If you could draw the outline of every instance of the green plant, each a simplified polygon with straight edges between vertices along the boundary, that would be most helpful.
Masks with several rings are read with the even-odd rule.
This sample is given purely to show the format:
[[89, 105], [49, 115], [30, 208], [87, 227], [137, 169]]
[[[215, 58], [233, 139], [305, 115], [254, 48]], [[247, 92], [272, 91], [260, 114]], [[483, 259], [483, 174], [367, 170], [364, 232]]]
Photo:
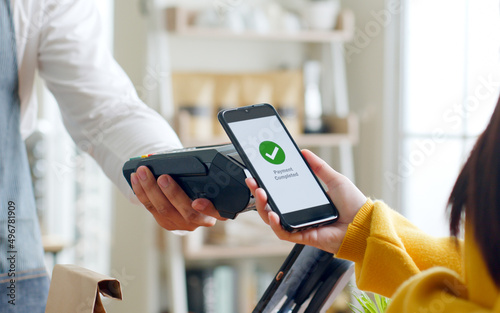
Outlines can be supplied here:
[[354, 313], [384, 313], [386, 310], [391, 300], [385, 297], [384, 297], [377, 294], [373, 294], [375, 300], [373, 300], [364, 292], [362, 290], [360, 294], [353, 294], [353, 295], [357, 301], [361, 306], [363, 310], [360, 309], [353, 304], [349, 302], [349, 306]]

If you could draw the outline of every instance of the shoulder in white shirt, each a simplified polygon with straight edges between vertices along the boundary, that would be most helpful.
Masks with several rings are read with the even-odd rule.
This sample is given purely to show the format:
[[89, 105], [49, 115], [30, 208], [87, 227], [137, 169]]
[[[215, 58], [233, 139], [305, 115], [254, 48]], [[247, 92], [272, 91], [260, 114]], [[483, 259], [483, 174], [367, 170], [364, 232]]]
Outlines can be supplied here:
[[148, 107], [138, 98], [133, 85], [107, 49], [101, 42], [101, 23], [99, 13], [93, 0], [11, 0], [16, 32], [20, 87], [21, 111], [21, 132], [25, 138], [35, 128], [37, 112], [36, 98], [33, 94], [34, 78], [37, 70], [56, 99], [60, 108], [65, 126], [76, 144], [81, 147], [86, 147], [87, 152], [95, 158], [106, 174], [118, 187], [123, 193], [133, 199], [133, 194], [121, 172], [121, 168], [126, 160], [133, 156], [180, 147], [180, 141], [168, 123], [157, 113]]

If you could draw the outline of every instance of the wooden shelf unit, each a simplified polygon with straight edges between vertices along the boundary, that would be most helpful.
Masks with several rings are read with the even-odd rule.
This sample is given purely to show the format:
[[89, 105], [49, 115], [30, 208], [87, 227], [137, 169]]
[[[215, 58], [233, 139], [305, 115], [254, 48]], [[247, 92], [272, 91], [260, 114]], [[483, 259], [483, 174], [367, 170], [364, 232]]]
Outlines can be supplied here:
[[222, 28], [203, 28], [195, 26], [192, 22], [195, 12], [184, 8], [173, 7], [166, 9], [167, 21], [166, 28], [171, 34], [188, 37], [209, 37], [213, 39], [218, 39], [259, 40], [279, 41], [314, 42], [320, 43], [343, 42], [352, 40], [354, 33], [354, 17], [352, 11], [345, 9], [340, 12], [335, 29], [330, 31], [311, 30], [262, 32], [248, 31], [237, 32]]
[[[249, 31], [235, 32], [227, 29], [217, 28], [203, 29], [192, 24], [195, 11], [183, 8], [175, 7], [171, 8], [162, 8], [166, 17], [167, 25], [160, 25], [162, 31], [167, 31], [170, 36], [203, 40], [210, 39], [250, 41], [257, 41], [296, 42], [306, 44], [320, 44], [331, 47], [332, 68], [327, 70], [334, 72], [332, 86], [335, 93], [335, 112], [343, 117], [331, 116], [325, 117], [325, 121], [329, 128], [329, 133], [313, 134], [292, 134], [299, 148], [311, 148], [315, 147], [326, 148], [336, 147], [340, 154], [341, 158], [345, 159], [345, 166], [340, 168], [340, 172], [353, 174], [352, 167], [352, 146], [358, 143], [359, 123], [357, 116], [348, 112], [347, 90], [343, 53], [343, 43], [353, 39], [355, 27], [353, 12], [349, 10], [341, 10], [335, 29], [330, 31], [323, 31], [303, 30], [295, 32], [274, 32], [262, 33]], [[204, 242], [197, 233], [200, 229], [182, 238], [167, 232], [167, 256], [166, 268], [171, 278], [170, 285], [170, 298], [174, 299], [171, 305], [171, 312], [187, 313], [187, 307], [185, 290], [186, 284], [184, 273], [191, 265], [201, 264], [238, 263], [244, 267], [252, 262], [266, 262], [275, 258], [285, 258], [293, 247], [292, 243], [281, 241], [261, 245], [257, 243], [253, 246], [216, 245]], [[176, 115], [178, 122], [176, 130], [184, 146], [189, 147], [229, 143], [227, 136], [216, 136], [200, 139], [194, 139], [189, 136], [189, 117], [177, 110]], [[238, 312], [248, 312], [248, 299], [242, 298]], [[246, 295], [243, 290], [239, 296]]]

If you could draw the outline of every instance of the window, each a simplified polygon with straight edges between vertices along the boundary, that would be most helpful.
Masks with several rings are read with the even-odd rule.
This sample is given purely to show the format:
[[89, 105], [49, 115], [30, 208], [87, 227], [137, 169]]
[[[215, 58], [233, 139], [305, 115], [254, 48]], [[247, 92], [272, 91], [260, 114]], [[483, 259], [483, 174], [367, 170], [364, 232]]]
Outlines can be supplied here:
[[456, 178], [476, 139], [486, 125], [498, 99], [500, 83], [500, 37], [498, 33], [500, 29], [500, 7], [498, 1], [488, 0], [479, 1], [465, 0], [407, 0], [405, 4], [402, 65], [403, 69], [403, 91], [401, 153], [398, 163], [401, 180], [402, 208], [406, 216], [426, 232], [436, 235], [445, 235], [449, 234], [447, 217], [445, 213], [446, 203]]

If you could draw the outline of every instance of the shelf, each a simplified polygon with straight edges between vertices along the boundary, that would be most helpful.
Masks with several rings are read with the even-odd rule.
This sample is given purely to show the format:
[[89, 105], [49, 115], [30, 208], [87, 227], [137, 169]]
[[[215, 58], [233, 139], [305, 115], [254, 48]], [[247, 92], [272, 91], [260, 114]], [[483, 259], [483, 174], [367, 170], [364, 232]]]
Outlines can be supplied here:
[[257, 40], [309, 42], [312, 43], [325, 43], [349, 41], [354, 37], [354, 16], [351, 10], [342, 10], [339, 14], [337, 25], [335, 29], [330, 31], [308, 30], [302, 30], [294, 32], [276, 31], [263, 33], [263, 32], [248, 31], [236, 32], [227, 29], [219, 28], [202, 28], [194, 26], [189, 22], [192, 18], [193, 12], [183, 8], [175, 7], [166, 9], [167, 21], [167, 28], [171, 34], [194, 37], [205, 37], [225, 39]]
[[[325, 123], [330, 126], [332, 133], [306, 134], [302, 134], [292, 135], [299, 148], [306, 148], [322, 146], [323, 147], [335, 147], [345, 143], [349, 143], [353, 145], [357, 144], [359, 136], [358, 133], [358, 119], [356, 115], [352, 114], [346, 118], [330, 117], [325, 117]], [[186, 119], [179, 124], [184, 125], [178, 131], [182, 142], [185, 147], [190, 147], [212, 145], [231, 143], [227, 136], [218, 136], [205, 139], [196, 139], [190, 138], [186, 135], [182, 135], [187, 133], [186, 127], [189, 127]], [[180, 119], [183, 119], [181, 113]]]
[[[355, 143], [351, 135], [347, 134], [302, 134], [293, 137], [299, 148], [318, 147], [318, 146], [327, 147], [334, 147], [338, 146], [343, 143], [347, 142], [352, 144]], [[227, 136], [218, 136], [207, 139], [185, 139], [181, 140], [184, 147], [193, 147], [224, 144], [231, 143]]]
[[283, 241], [278, 244], [274, 244], [257, 246], [247, 247], [211, 245], [205, 245], [195, 251], [184, 251], [184, 256], [187, 261], [200, 261], [228, 259], [245, 259], [254, 258], [277, 257], [287, 256], [290, 252], [294, 245], [293, 243]]
[[70, 245], [68, 241], [58, 236], [50, 235], [45, 235], [43, 236], [42, 237], [42, 242], [44, 250], [44, 252], [49, 253], [56, 254], [62, 251], [62, 250]]

